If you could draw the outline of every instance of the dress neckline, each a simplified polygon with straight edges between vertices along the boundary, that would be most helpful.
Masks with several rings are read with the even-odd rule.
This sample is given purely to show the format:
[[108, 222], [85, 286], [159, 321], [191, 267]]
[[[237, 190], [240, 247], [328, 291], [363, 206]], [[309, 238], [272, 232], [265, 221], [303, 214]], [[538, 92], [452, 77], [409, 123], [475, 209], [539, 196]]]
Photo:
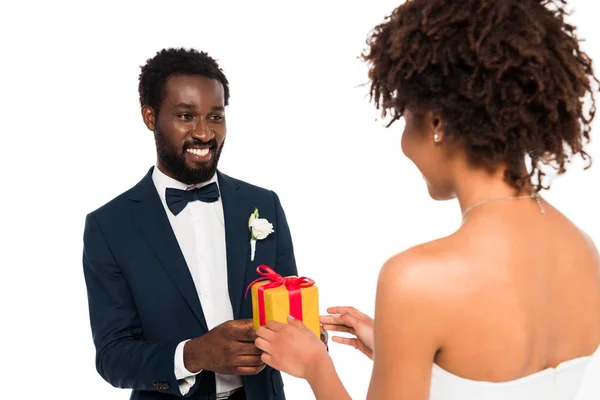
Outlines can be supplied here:
[[[525, 382], [543, 376], [556, 373], [574, 366], [580, 364], [588, 363], [592, 359], [593, 355], [588, 355], [564, 361], [560, 363], [555, 367], [551, 367], [522, 377], [511, 381], [495, 382], [474, 380], [462, 377], [454, 374], [434, 363], [433, 365], [433, 369], [438, 371], [445, 375], [448, 375], [452, 377], [466, 382], [489, 385], [505, 385]], [[600, 357], [600, 346], [595, 353], [599, 353]]]

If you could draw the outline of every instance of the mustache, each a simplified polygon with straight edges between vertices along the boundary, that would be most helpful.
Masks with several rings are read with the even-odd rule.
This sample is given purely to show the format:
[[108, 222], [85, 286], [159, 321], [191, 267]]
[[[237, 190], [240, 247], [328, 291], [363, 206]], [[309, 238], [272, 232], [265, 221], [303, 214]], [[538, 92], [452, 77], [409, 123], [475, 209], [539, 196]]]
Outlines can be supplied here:
[[198, 140], [193, 140], [184, 144], [183, 149], [184, 152], [191, 147], [206, 147], [215, 148], [217, 147], [217, 143], [215, 139], [214, 138], [210, 140], [206, 142], [205, 142]]

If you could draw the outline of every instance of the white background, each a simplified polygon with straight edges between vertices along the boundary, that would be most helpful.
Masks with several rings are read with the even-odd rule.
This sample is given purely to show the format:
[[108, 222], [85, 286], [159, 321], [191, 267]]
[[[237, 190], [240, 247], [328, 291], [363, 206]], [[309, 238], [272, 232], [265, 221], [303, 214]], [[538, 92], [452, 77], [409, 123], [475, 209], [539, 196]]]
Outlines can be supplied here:
[[[378, 269], [388, 257], [418, 243], [451, 233], [459, 225], [460, 213], [456, 201], [438, 203], [429, 198], [420, 174], [400, 153], [401, 122], [386, 130], [367, 97], [366, 66], [358, 58], [368, 34], [401, 0], [355, 1], [249, 2], [245, 1], [133, 2], [3, 2], [0, 8], [1, 149], [0, 166], [2, 192], [0, 305], [2, 318], [0, 361], [3, 398], [36, 398], [36, 394], [54, 394], [63, 399], [127, 399], [130, 391], [113, 388], [96, 373], [81, 261], [84, 216], [135, 184], [155, 161], [153, 137], [141, 122], [137, 90], [139, 67], [162, 47], [183, 46], [205, 50], [218, 59], [231, 84], [231, 104], [227, 111], [228, 136], [220, 167], [227, 174], [278, 191], [294, 237], [298, 265], [302, 274], [314, 278], [320, 289], [322, 311], [333, 305], [352, 305], [372, 315]], [[599, 243], [600, 237], [597, 186], [600, 181], [600, 166], [584, 172], [577, 161], [566, 176], [558, 178], [546, 197]], [[353, 398], [365, 398], [372, 363], [353, 349], [332, 345], [331, 352], [342, 378]], [[600, 45], [597, 1], [571, 1], [577, 10], [572, 20], [579, 27], [586, 51], [600, 62]], [[289, 400], [313, 398], [305, 382], [284, 376]], [[600, 162], [598, 140], [588, 150]]]

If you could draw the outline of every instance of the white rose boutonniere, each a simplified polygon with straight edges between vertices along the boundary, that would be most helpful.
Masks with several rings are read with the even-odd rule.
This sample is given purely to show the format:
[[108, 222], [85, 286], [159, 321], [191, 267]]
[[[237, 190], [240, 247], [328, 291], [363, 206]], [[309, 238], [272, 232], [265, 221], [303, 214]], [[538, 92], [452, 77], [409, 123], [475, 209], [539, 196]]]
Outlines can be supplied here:
[[251, 215], [248, 222], [248, 226], [251, 233], [251, 260], [253, 262], [255, 253], [256, 245], [256, 241], [264, 239], [270, 234], [274, 232], [273, 226], [267, 219], [263, 219], [259, 218], [259, 213], [257, 207]]

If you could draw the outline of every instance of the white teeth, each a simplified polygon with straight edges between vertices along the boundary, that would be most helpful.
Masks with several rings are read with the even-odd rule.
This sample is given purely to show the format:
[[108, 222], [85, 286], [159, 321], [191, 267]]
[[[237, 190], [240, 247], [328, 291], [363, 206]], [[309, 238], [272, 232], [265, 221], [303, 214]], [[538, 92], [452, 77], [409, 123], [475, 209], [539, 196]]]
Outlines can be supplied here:
[[206, 156], [209, 152], [210, 150], [206, 148], [202, 149], [198, 149], [190, 148], [186, 151], [199, 156]]

